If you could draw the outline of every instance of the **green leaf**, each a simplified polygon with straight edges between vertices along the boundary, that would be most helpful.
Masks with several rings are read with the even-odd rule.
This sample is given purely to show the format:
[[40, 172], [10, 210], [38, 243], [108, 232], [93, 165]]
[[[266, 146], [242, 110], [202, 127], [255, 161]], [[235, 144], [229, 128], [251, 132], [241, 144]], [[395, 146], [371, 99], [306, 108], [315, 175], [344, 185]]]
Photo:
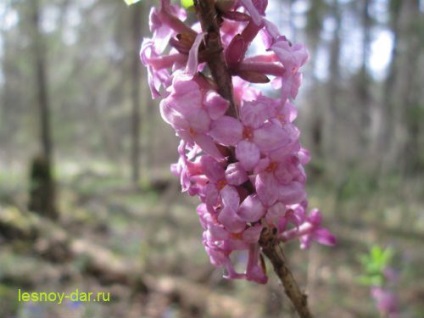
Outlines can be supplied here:
[[127, 5], [131, 5], [136, 3], [140, 1], [141, 0], [124, 0]]
[[359, 284], [369, 286], [382, 286], [384, 281], [384, 279], [381, 275], [375, 274], [377, 275], [363, 275], [359, 276], [356, 280]]
[[194, 6], [194, 0], [181, 0], [181, 5], [185, 8], [187, 9], [193, 6]]
[[384, 278], [380, 275], [376, 275], [368, 277], [370, 278], [370, 282], [372, 286], [382, 286], [384, 281]]
[[386, 248], [383, 252], [383, 257], [385, 261], [386, 264], [390, 262], [392, 258], [394, 253], [393, 251], [394, 250], [390, 248]]
[[375, 245], [371, 248], [371, 252], [370, 253], [373, 260], [378, 260], [380, 259], [382, 254], [383, 254], [383, 251], [379, 246]]

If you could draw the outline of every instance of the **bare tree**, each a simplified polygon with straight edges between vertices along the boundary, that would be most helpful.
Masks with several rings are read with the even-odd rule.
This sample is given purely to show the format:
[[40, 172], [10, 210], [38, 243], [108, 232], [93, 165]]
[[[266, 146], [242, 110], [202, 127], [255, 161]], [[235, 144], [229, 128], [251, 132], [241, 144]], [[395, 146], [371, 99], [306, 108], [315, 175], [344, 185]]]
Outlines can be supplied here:
[[140, 177], [140, 124], [141, 120], [140, 109], [140, 98], [141, 82], [140, 78], [141, 76], [140, 71], [141, 65], [138, 53], [142, 35], [142, 21], [143, 7], [141, 3], [139, 3], [133, 7], [131, 11], [132, 15], [132, 48], [131, 79], [131, 95], [132, 103], [131, 134], [132, 138], [131, 147], [131, 153], [132, 181], [134, 185], [138, 184]]
[[372, 20], [370, 14], [370, 10], [371, 0], [365, 0], [360, 2], [361, 8], [360, 8], [362, 24], [362, 47], [361, 66], [356, 81], [356, 94], [358, 99], [358, 103], [360, 115], [360, 143], [363, 145], [367, 144], [369, 140], [370, 126], [370, 111], [372, 94], [371, 96], [371, 79], [369, 67], [369, 59], [371, 51], [371, 47], [372, 35], [371, 37]]
[[421, 37], [423, 16], [419, 9], [419, 0], [407, 1], [391, 0], [391, 19], [390, 24], [394, 41], [389, 72], [383, 90], [382, 106], [384, 110], [384, 125], [380, 139], [380, 149], [386, 154], [382, 159], [382, 168], [383, 172], [399, 167], [410, 168], [413, 161], [417, 161], [419, 155], [418, 146], [419, 125], [416, 121], [419, 117], [417, 112], [421, 108], [420, 104], [421, 84], [417, 79], [423, 76], [419, 64], [423, 49]]
[[41, 29], [40, 8], [39, 0], [31, 0], [31, 27], [33, 50], [32, 54], [33, 58], [33, 62], [35, 97], [34, 102], [38, 110], [39, 118], [39, 129], [40, 153], [33, 160], [31, 164], [30, 183], [30, 194], [29, 209], [53, 219], [59, 217], [55, 205], [55, 186], [52, 173], [53, 145], [51, 134], [50, 111], [46, 62], [46, 50]]

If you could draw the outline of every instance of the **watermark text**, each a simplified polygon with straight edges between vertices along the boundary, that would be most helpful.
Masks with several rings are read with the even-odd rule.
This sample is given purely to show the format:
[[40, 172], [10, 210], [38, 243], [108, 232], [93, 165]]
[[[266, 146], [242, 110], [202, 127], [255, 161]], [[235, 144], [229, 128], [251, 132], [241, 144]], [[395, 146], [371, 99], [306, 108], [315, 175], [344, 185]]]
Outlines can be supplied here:
[[47, 292], [35, 291], [29, 292], [18, 289], [18, 302], [47, 302], [61, 304], [66, 300], [74, 302], [110, 302], [110, 292], [85, 292], [78, 289], [68, 293], [64, 292]]

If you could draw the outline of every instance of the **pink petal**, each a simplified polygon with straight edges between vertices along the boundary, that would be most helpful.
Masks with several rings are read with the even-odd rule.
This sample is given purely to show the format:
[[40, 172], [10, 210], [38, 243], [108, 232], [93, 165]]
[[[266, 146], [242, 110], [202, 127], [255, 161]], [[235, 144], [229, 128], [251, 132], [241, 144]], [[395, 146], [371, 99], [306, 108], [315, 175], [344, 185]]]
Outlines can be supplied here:
[[256, 225], [249, 227], [245, 230], [244, 230], [242, 235], [242, 239], [244, 242], [252, 244], [253, 243], [258, 243], [263, 226], [259, 224], [256, 224]]
[[276, 181], [270, 173], [261, 173], [256, 176], [255, 185], [257, 192], [259, 198], [265, 206], [270, 206], [274, 204], [277, 200], [278, 196], [278, 185]]
[[221, 250], [215, 247], [213, 247], [209, 245], [205, 245], [205, 249], [209, 257], [211, 263], [215, 266], [222, 266], [229, 263], [230, 259], [229, 261], [228, 255]]
[[285, 134], [284, 130], [276, 124], [269, 122], [260, 128], [255, 130], [253, 139], [254, 143], [258, 146], [261, 151], [271, 151], [280, 147], [284, 146], [289, 140]]
[[239, 208], [238, 213], [241, 219], [247, 222], [255, 222], [261, 219], [264, 215], [266, 211], [260, 200], [258, 199], [257, 195], [250, 195], [244, 199]]
[[303, 222], [302, 216], [295, 212], [293, 209], [288, 209], [290, 210], [287, 210], [284, 216], [284, 219], [288, 222], [292, 223], [293, 224], [298, 228]]
[[314, 238], [318, 243], [329, 246], [334, 246], [336, 243], [336, 238], [331, 232], [324, 228], [319, 228], [321, 229], [317, 229], [314, 233]]
[[183, 140], [187, 142], [188, 144], [192, 144], [194, 141], [193, 142], [193, 137], [191, 133], [190, 133], [188, 129], [183, 129], [176, 127], [173, 124], [173, 126], [176, 131], [176, 135], [178, 136]]
[[224, 207], [225, 206], [231, 207], [232, 210], [237, 210], [239, 206], [240, 200], [237, 190], [232, 186], [231, 186], [226, 185], [220, 192]]
[[257, 174], [264, 171], [270, 164], [270, 159], [266, 157], [260, 159], [256, 166], [255, 166], [253, 171], [255, 175], [256, 174]]
[[193, 109], [188, 116], [187, 114], [186, 116], [187, 120], [190, 124], [191, 129], [195, 132], [198, 133], [204, 133], [208, 131], [210, 126], [211, 121], [206, 111], [202, 109]]
[[288, 99], [282, 108], [279, 112], [277, 116], [281, 123], [286, 124], [291, 123], [294, 121], [297, 116], [297, 109]]
[[263, 125], [265, 121], [271, 117], [273, 112], [273, 105], [270, 99], [263, 96], [259, 96], [255, 101], [243, 103], [240, 112], [240, 118], [244, 125], [254, 128], [257, 128]]
[[197, 35], [189, 52], [189, 55], [187, 63], [186, 72], [187, 74], [194, 75], [198, 70], [198, 56], [200, 44], [201, 44], [205, 35], [205, 33], [201, 33]]
[[280, 220], [282, 220], [284, 215], [285, 215], [286, 209], [285, 205], [280, 202], [277, 202], [277, 203], [270, 207], [267, 211], [265, 218], [268, 224], [278, 227], [280, 223]]
[[308, 150], [304, 148], [301, 148], [298, 153], [298, 156], [301, 164], [303, 165], [307, 164], [310, 160], [311, 158], [310, 154]]
[[219, 192], [215, 185], [211, 184], [209, 184], [203, 189], [204, 193], [205, 201], [204, 201], [209, 208], [214, 206], [218, 203], [219, 199]]
[[253, 3], [255, 7], [261, 15], [265, 15], [265, 11], [268, 5], [268, 0], [253, 0]]
[[278, 188], [278, 197], [281, 202], [287, 205], [298, 203], [305, 199], [306, 195], [306, 193], [304, 187], [305, 186], [298, 182], [292, 182], [287, 185], [280, 185]]
[[179, 112], [185, 114], [189, 114], [192, 109], [201, 107], [201, 93], [199, 89], [199, 85], [193, 80], [193, 77], [188, 76], [185, 74], [180, 72], [175, 75], [173, 82], [171, 95], [170, 97], [174, 108]]
[[239, 200], [240, 202], [239, 196], [235, 188], [231, 186], [225, 186], [221, 191], [221, 196], [223, 205], [223, 209], [221, 211], [218, 216], [218, 221], [224, 225], [226, 229], [230, 232], [240, 232], [245, 228], [246, 224], [243, 220], [241, 220], [237, 214], [237, 210], [239, 205]]
[[241, 140], [243, 128], [241, 124], [237, 119], [228, 116], [224, 116], [219, 119], [213, 122], [212, 121], [211, 129], [209, 135], [217, 142], [224, 145], [229, 146], [233, 146], [237, 144], [237, 142]]
[[207, 234], [210, 240], [216, 241], [217, 240], [223, 240], [228, 238], [229, 237], [229, 233], [226, 231], [222, 225], [212, 224], [210, 224], [208, 228]]
[[226, 179], [230, 185], [240, 185], [247, 181], [248, 180], [248, 176], [245, 170], [242, 168], [240, 163], [233, 163], [228, 165], [225, 172]]
[[262, 268], [259, 257], [260, 257], [260, 252], [259, 245], [257, 244], [250, 244], [249, 249], [249, 253], [248, 262], [246, 270], [246, 276], [247, 280], [253, 281], [264, 284], [267, 282], [267, 277]]
[[240, 161], [240, 163], [245, 170], [252, 170], [258, 163], [260, 159], [260, 152], [257, 146], [254, 144], [246, 140], [241, 140], [237, 145], [235, 150], [236, 154], [236, 158]]
[[216, 160], [213, 158], [209, 156], [202, 156], [200, 160], [201, 166], [203, 170], [203, 172], [208, 178], [210, 180], [215, 183], [225, 178], [225, 173], [224, 169], [220, 163]]
[[287, 162], [288, 161], [283, 161], [278, 164], [278, 165], [275, 171], [274, 170], [274, 175], [278, 182], [282, 184], [286, 184], [290, 182], [294, 179], [295, 175], [292, 169], [297, 167], [290, 166]]
[[321, 212], [317, 209], [313, 209], [310, 211], [310, 215], [308, 216], [308, 220], [312, 223], [316, 225], [320, 225], [322, 221], [322, 217]]
[[194, 136], [194, 140], [199, 147], [204, 151], [213, 157], [217, 159], [223, 159], [224, 157], [218, 149], [211, 137], [201, 134]]
[[268, 50], [273, 43], [281, 36], [280, 34], [277, 26], [271, 22], [265, 19], [264, 22], [265, 28], [265, 32], [261, 33], [263, 34], [262, 40], [264, 44], [266, 49]]
[[208, 212], [205, 204], [202, 203], [197, 206], [196, 211], [199, 217], [199, 220], [203, 229], [206, 230], [211, 220], [211, 216]]
[[291, 154], [299, 151], [300, 149], [300, 143], [298, 139], [293, 139], [295, 140], [288, 140], [288, 142], [282, 146], [276, 149], [269, 153], [269, 155], [270, 159], [274, 161], [281, 162], [285, 159], [284, 158]]
[[163, 120], [175, 128], [177, 127], [181, 129], [184, 129], [188, 127], [188, 123], [184, 117], [178, 112], [175, 111], [175, 110], [169, 102], [168, 104], [168, 99], [165, 99], [160, 102], [160, 113]]
[[209, 115], [211, 119], [215, 120], [221, 117], [225, 114], [227, 110], [229, 105], [228, 101], [223, 98], [218, 94], [216, 92], [210, 91], [206, 94], [206, 97], [204, 102], [205, 108]]
[[225, 206], [221, 211], [218, 216], [218, 221], [225, 226], [225, 227], [228, 231], [233, 233], [237, 233], [241, 231], [246, 227], [246, 223], [240, 219], [237, 215], [235, 210], [228, 206]]
[[262, 22], [263, 19], [260, 13], [257, 8], [252, 2], [252, 0], [241, 0], [241, 2], [251, 16], [255, 24], [259, 26]]

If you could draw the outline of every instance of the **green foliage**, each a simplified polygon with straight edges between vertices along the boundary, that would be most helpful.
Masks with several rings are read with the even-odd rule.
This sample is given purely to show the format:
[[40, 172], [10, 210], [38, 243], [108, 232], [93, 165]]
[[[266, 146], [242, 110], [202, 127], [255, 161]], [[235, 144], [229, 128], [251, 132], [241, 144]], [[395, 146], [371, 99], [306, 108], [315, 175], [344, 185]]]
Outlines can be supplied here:
[[185, 8], [189, 8], [193, 6], [194, 6], [194, 1], [192, 0], [181, 0], [181, 5]]
[[131, 5], [136, 3], [140, 1], [141, 0], [123, 0], [125, 1], [127, 5]]
[[369, 286], [379, 286], [383, 285], [384, 281], [384, 271], [388, 266], [393, 256], [393, 250], [389, 248], [382, 248], [379, 246], [375, 245], [370, 248], [369, 253], [360, 255], [359, 257], [359, 261], [362, 265], [364, 274], [359, 277], [358, 280], [361, 284]]

